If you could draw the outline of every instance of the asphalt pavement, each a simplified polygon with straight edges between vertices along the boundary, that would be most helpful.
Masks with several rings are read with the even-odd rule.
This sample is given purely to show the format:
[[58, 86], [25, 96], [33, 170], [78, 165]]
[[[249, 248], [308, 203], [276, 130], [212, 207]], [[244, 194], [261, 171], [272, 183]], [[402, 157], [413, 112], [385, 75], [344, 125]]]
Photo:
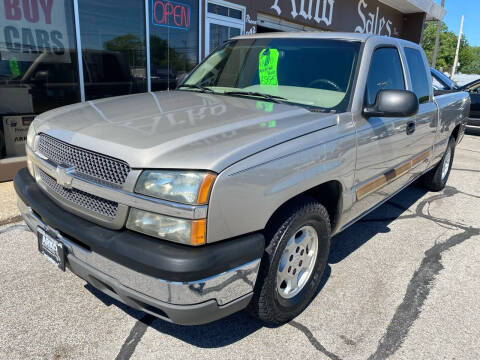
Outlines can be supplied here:
[[242, 312], [210, 324], [192, 327], [174, 325], [134, 310], [99, 292], [71, 273], [62, 273], [38, 253], [36, 240], [23, 223], [14, 216], [0, 224], [0, 359], [235, 359], [479, 359], [480, 353], [480, 135], [467, 135], [457, 148], [452, 172], [446, 189], [439, 193], [431, 193], [414, 184], [353, 226], [333, 239], [329, 262], [320, 291], [308, 308], [291, 323], [278, 327], [266, 327]]

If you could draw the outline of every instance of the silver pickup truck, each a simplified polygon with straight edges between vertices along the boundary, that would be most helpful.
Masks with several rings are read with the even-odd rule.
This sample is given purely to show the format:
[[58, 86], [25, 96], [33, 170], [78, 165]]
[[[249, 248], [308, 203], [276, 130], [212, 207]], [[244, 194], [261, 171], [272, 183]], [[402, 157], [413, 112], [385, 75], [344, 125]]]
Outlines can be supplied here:
[[462, 139], [470, 102], [467, 92], [451, 93], [435, 98], [426, 58], [419, 45], [393, 38], [355, 34], [323, 33], [279, 33], [237, 37], [221, 46], [191, 72], [176, 91], [138, 94], [81, 103], [56, 109], [38, 116], [30, 128], [27, 142], [28, 168], [20, 171], [14, 181], [19, 207], [27, 224], [38, 237], [38, 250], [62, 270], [69, 269], [95, 287], [130, 306], [175, 323], [198, 324], [209, 322], [245, 308], [264, 322], [275, 324], [285, 323], [301, 313], [315, 295], [327, 263], [331, 238], [419, 178], [429, 191], [442, 190], [449, 176], [456, 144]]

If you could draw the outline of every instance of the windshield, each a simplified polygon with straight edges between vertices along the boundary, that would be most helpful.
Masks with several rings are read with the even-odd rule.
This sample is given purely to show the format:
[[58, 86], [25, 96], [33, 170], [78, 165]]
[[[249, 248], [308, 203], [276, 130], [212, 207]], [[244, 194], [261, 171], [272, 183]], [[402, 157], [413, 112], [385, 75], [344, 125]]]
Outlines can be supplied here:
[[360, 42], [350, 42], [338, 40], [286, 38], [243, 39], [230, 41], [218, 49], [201, 64], [194, 71], [179, 88], [179, 90], [213, 92], [233, 96], [263, 97], [266, 101], [291, 103], [298, 105], [342, 112], [347, 110], [351, 94], [360, 46]]

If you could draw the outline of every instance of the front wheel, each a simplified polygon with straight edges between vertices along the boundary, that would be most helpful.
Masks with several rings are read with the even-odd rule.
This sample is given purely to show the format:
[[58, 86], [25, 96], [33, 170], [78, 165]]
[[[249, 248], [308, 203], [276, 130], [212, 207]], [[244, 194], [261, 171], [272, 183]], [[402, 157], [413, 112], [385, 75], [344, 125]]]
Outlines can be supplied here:
[[447, 148], [441, 161], [431, 170], [424, 175], [422, 181], [425, 188], [431, 191], [440, 191], [444, 189], [448, 180], [451, 170], [453, 162], [454, 155], [456, 142], [452, 136], [449, 141]]
[[330, 223], [327, 210], [314, 199], [306, 198], [298, 201], [279, 215], [275, 225], [271, 226], [266, 235], [269, 242], [262, 260], [253, 298], [249, 307], [250, 311], [254, 316], [267, 323], [276, 325], [288, 322], [299, 314], [307, 307], [317, 290], [327, 263], [330, 244]]

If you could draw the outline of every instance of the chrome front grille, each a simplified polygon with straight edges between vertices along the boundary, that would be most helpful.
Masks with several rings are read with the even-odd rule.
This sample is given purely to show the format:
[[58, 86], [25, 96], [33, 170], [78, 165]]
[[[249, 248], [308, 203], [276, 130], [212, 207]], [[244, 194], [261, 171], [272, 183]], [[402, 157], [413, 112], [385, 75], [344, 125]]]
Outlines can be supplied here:
[[80, 175], [97, 181], [104, 182], [118, 186], [122, 186], [125, 182], [130, 171], [129, 165], [124, 161], [81, 148], [68, 144], [45, 134], [40, 134], [38, 144], [38, 151], [50, 160], [58, 165], [66, 165], [75, 167], [75, 172]]
[[42, 181], [47, 187], [49, 189], [62, 199], [71, 205], [74, 205], [94, 214], [98, 214], [113, 220], [117, 216], [118, 203], [95, 196], [74, 188], [70, 189], [65, 188], [58, 184], [54, 178], [50, 176], [42, 170], [38, 168], [38, 173]]

